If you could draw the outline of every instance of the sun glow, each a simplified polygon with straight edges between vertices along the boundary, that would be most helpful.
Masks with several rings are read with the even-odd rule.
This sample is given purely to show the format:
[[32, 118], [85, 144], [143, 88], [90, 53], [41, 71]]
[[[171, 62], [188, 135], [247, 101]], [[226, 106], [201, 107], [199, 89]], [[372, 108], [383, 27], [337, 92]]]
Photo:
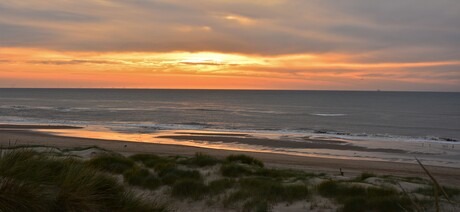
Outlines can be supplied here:
[[[427, 62], [419, 63], [358, 63], [352, 60], [347, 55], [333, 54], [298, 54], [266, 56], [211, 52], [84, 52], [54, 51], [42, 49], [22, 48], [0, 48], [0, 83], [4, 86], [19, 86], [23, 84], [46, 87], [50, 84], [55, 84], [73, 87], [81, 86], [86, 87], [145, 87], [168, 88], [295, 88], [303, 86], [310, 86], [316, 88], [339, 86], [343, 86], [344, 82], [352, 84], [367, 83], [361, 79], [368, 79], [370, 83], [377, 80], [397, 80], [402, 82], [429, 83], [438, 83], [432, 74], [428, 77], [421, 73], [417, 76], [411, 76], [404, 70], [412, 68], [459, 65], [460, 61]], [[443, 83], [458, 83], [454, 80], [444, 80]]]

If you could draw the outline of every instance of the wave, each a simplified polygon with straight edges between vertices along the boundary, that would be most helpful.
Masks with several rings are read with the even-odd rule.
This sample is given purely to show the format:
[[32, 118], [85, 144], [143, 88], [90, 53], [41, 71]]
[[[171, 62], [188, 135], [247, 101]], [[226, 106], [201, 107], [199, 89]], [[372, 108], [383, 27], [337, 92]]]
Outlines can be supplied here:
[[63, 112], [82, 111], [88, 111], [93, 110], [92, 108], [78, 107], [61, 107], [39, 106], [35, 106], [17, 105], [2, 105], [1, 107], [0, 105], [0, 109], [4, 109], [21, 110], [47, 110]]
[[313, 130], [313, 133], [316, 134], [328, 135], [337, 136], [343, 138], [347, 138], [352, 140], [355, 138], [364, 138], [369, 139], [367, 138], [376, 139], [385, 139], [403, 141], [421, 141], [419, 142], [427, 141], [431, 141], [454, 142], [458, 142], [460, 141], [454, 138], [445, 137], [429, 136], [411, 136], [395, 135], [389, 134], [367, 133], [357, 133], [343, 132], [331, 130]]
[[319, 116], [332, 117], [343, 116], [347, 116], [347, 114], [335, 113], [312, 113], [309, 115]]

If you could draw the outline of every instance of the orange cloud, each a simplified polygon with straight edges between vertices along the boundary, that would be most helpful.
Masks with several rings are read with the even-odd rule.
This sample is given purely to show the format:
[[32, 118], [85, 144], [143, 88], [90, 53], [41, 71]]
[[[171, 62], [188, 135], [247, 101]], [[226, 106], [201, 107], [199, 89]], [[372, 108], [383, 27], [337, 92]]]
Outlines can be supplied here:
[[433, 78], [428, 77], [433, 72], [421, 72], [417, 75], [404, 69], [417, 68], [426, 68], [450, 66], [460, 66], [460, 61], [423, 62], [409, 63], [362, 63], [350, 62], [353, 56], [337, 54], [299, 54], [272, 56], [265, 56], [211, 52], [169, 52], [165, 53], [147, 52], [84, 52], [54, 51], [42, 49], [24, 48], [0, 48], [0, 87], [9, 87], [13, 86], [26, 87], [117, 87], [144, 88], [209, 88], [232, 89], [337, 89], [341, 88], [356, 89], [356, 85], [375, 86], [380, 82], [397, 81], [402, 83], [429, 84], [450, 84], [454, 87], [458, 82], [458, 78], [448, 79]]

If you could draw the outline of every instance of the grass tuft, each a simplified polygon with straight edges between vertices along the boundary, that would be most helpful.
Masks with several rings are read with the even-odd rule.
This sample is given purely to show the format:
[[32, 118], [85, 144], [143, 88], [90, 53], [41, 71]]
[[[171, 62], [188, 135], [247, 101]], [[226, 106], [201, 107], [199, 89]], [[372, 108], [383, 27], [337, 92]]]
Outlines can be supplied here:
[[128, 158], [124, 157], [120, 155], [110, 154], [105, 154], [107, 155], [103, 155], [93, 158], [88, 161], [88, 165], [92, 167], [100, 170], [109, 172], [117, 174], [121, 174], [131, 168], [135, 165], [134, 161]]
[[123, 193], [123, 187], [119, 185], [115, 179], [104, 174], [97, 172], [96, 170], [90, 169], [83, 165], [75, 163], [76, 164], [68, 164], [65, 172], [62, 172], [57, 183], [59, 187], [56, 199], [56, 210], [71, 211], [91, 211], [108, 210], [114, 205], [118, 204], [117, 195]]
[[171, 185], [175, 183], [177, 181], [188, 179], [193, 180], [202, 180], [202, 176], [199, 171], [193, 170], [185, 170], [179, 169], [174, 167], [174, 168], [165, 169], [158, 173], [161, 179], [163, 184]]
[[378, 176], [372, 173], [366, 172], [364, 172], [356, 178], [356, 181], [363, 181], [367, 179], [368, 178], [374, 177]]
[[31, 184], [24, 183], [19, 181], [7, 178], [0, 178], [0, 211], [46, 211], [49, 207], [49, 199], [46, 194], [42, 192], [41, 188], [35, 186]]
[[171, 193], [173, 197], [182, 198], [191, 198], [196, 200], [201, 199], [206, 195], [208, 191], [208, 187], [204, 184], [202, 180], [188, 179], [184, 179], [177, 181], [172, 187], [172, 193]]
[[153, 190], [157, 188], [161, 185], [161, 183], [160, 179], [156, 177], [152, 174], [147, 169], [136, 167], [134, 167], [124, 173], [123, 175], [124, 177], [124, 181], [131, 185], [132, 185]]
[[228, 162], [236, 162], [245, 164], [252, 165], [260, 167], [264, 167], [264, 166], [263, 162], [257, 159], [250, 156], [245, 155], [241, 154], [237, 155], [231, 155], [227, 156], [225, 160]]
[[280, 181], [269, 178], [259, 177], [253, 177], [249, 178], [243, 178], [239, 180], [239, 189], [229, 195], [224, 201], [224, 206], [230, 206], [242, 202], [244, 210], [251, 211], [255, 211], [259, 210], [264, 211], [268, 210], [272, 205], [281, 202], [287, 202], [291, 203], [298, 200], [306, 199], [309, 193], [307, 186], [303, 184], [290, 184], [288, 185], [284, 184]]
[[0, 211], [111, 211], [165, 211], [165, 207], [154, 203], [150, 204], [144, 202], [140, 199], [132, 194], [126, 191], [124, 187], [113, 177], [96, 169], [80, 160], [50, 156], [45, 153], [38, 153], [26, 150], [15, 150], [4, 155], [0, 159]]
[[229, 164], [224, 164], [220, 167], [220, 171], [223, 176], [228, 177], [239, 177], [247, 175], [251, 175], [253, 172], [249, 167], [238, 164], [235, 164], [231, 163]]
[[358, 186], [353, 186], [330, 180], [332, 181], [325, 181], [317, 186], [318, 191], [322, 196], [335, 199], [336, 200], [343, 205], [341, 210], [346, 212], [351, 211], [380, 211], [384, 212], [389, 211], [406, 211], [411, 209], [411, 203], [409, 199], [395, 190], [390, 188], [370, 187], [366, 188]]
[[219, 179], [211, 182], [208, 184], [209, 190], [210, 193], [215, 195], [223, 192], [226, 190], [231, 188], [235, 186], [236, 182], [234, 179], [228, 178], [222, 178], [224, 179]]
[[221, 162], [220, 160], [209, 155], [204, 153], [196, 153], [194, 157], [181, 161], [182, 164], [195, 166], [200, 167], [213, 166]]

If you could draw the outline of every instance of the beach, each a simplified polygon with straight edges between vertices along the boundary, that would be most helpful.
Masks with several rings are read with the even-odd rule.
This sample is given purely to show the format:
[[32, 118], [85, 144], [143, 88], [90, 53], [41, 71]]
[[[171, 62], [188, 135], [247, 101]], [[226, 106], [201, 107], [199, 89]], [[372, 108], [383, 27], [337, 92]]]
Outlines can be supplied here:
[[[363, 172], [367, 172], [382, 175], [391, 175], [407, 177], [417, 177], [428, 178], [420, 166], [414, 163], [406, 163], [383, 161], [375, 161], [360, 159], [359, 160], [316, 157], [300, 156], [275, 153], [227, 150], [188, 146], [142, 142], [85, 138], [77, 137], [59, 136], [33, 130], [42, 128], [51, 129], [68, 129], [73, 127], [65, 126], [46, 126], [30, 125], [28, 126], [0, 125], [0, 145], [4, 147], [21, 146], [46, 146], [62, 148], [87, 147], [95, 146], [128, 155], [139, 153], [149, 153], [161, 155], [172, 155], [191, 156], [198, 152], [205, 153], [220, 158], [233, 154], [243, 153], [261, 160], [271, 167], [289, 168], [303, 170], [318, 173], [340, 174], [340, 168], [346, 176], [357, 176]], [[446, 185], [455, 186], [460, 183], [460, 169], [451, 167], [435, 166], [426, 166], [432, 174], [442, 183]], [[206, 135], [199, 135], [201, 139], [206, 139]], [[213, 139], [211, 135], [208, 139]]]

